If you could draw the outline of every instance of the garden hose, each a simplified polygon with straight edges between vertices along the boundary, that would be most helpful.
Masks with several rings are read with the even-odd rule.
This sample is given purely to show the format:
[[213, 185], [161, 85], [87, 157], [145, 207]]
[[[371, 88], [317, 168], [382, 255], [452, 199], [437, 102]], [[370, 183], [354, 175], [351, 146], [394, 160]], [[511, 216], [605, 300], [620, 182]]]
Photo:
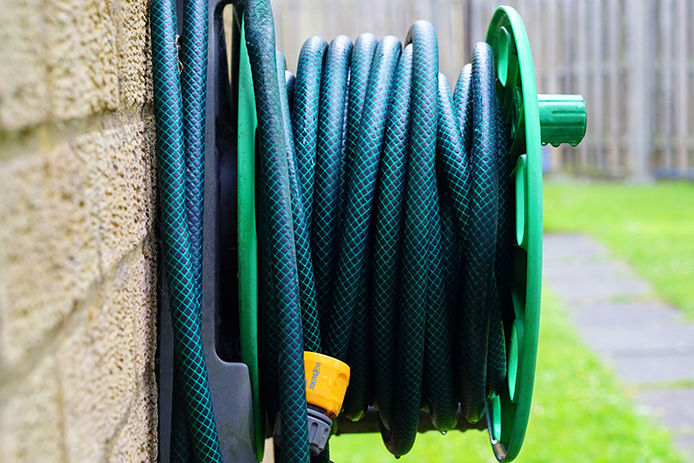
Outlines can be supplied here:
[[[343, 413], [357, 421], [371, 404], [378, 409], [385, 445], [395, 456], [406, 454], [414, 444], [421, 408], [428, 410], [437, 429], [444, 432], [455, 427], [459, 416], [473, 424], [483, 416], [486, 400], [495, 394], [506, 378], [506, 335], [513, 317], [508, 277], [512, 239], [512, 172], [516, 162], [508, 154], [509, 132], [503, 123], [495, 89], [496, 77], [491, 47], [484, 42], [474, 46], [472, 63], [464, 68], [451, 95], [445, 76], [439, 74], [436, 35], [429, 22], [414, 23], [403, 46], [394, 36], [379, 40], [365, 33], [354, 42], [341, 35], [328, 44], [318, 37], [307, 40], [300, 53], [296, 79], [285, 76], [284, 60], [276, 54], [272, 14], [268, 0], [249, 0], [244, 7], [245, 35], [253, 78], [257, 114], [261, 288], [261, 376], [267, 413], [272, 421], [278, 413], [280, 434], [279, 459], [285, 463], [309, 460], [304, 351], [321, 353], [349, 364], [351, 376]], [[327, 450], [318, 458], [327, 460]]]
[[[529, 415], [538, 334], [541, 269], [541, 196], [540, 143], [579, 143], [585, 132], [585, 104], [579, 95], [537, 96], [528, 37], [516, 11], [501, 6], [492, 18], [485, 43], [476, 44], [451, 93], [446, 77], [439, 73], [437, 36], [429, 22], [414, 23], [403, 45], [392, 36], [378, 40], [371, 34], [360, 35], [355, 42], [341, 35], [329, 44], [316, 36], [306, 41], [300, 53], [296, 77], [286, 70], [284, 59], [275, 49], [274, 24], [269, 0], [233, 1], [242, 23], [238, 84], [245, 115], [257, 123], [255, 143], [241, 130], [237, 142], [238, 167], [255, 165], [256, 200], [239, 205], [238, 215], [257, 223], [259, 292], [255, 294], [255, 251], [239, 256], [239, 299], [259, 301], [259, 358], [255, 354], [255, 310], [240, 310], [242, 359], [249, 367], [259, 361], [261, 395], [254, 366], [249, 368], [255, 417], [263, 410], [281, 462], [329, 461], [328, 436], [346, 421], [376, 416], [385, 445], [397, 457], [413, 447], [422, 410], [441, 433], [486, 421], [496, 458], [512, 460], [518, 454]], [[175, 1], [153, 0], [151, 14], [153, 73], [160, 197], [163, 293], [172, 313], [174, 355], [171, 454], [172, 461], [222, 462], [212, 403], [201, 334], [203, 163], [205, 157], [208, 0], [184, 0], [181, 38], [178, 34]], [[262, 423], [256, 418], [256, 455], [262, 451]], [[255, 246], [255, 227], [245, 227], [244, 244]]]
[[165, 280], [172, 317], [174, 336], [174, 390], [172, 408], [171, 460], [178, 461], [219, 462], [221, 457], [208, 383], [201, 334], [201, 270], [204, 142], [207, 59], [207, 0], [185, 0], [180, 64], [177, 39], [175, 4], [172, 0], [153, 0], [151, 8], [152, 48], [154, 93], [161, 209], [161, 234]]

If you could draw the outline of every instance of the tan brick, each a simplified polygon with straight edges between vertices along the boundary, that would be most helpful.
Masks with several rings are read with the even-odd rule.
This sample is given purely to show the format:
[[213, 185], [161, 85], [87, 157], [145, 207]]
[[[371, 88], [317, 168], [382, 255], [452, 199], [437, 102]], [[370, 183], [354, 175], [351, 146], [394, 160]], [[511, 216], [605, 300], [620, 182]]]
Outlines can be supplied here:
[[144, 272], [141, 282], [133, 288], [133, 303], [137, 309], [134, 318], [134, 360], [136, 373], [142, 378], [144, 388], [156, 390], [156, 379], [154, 375], [154, 370], [157, 339], [157, 279], [156, 256], [156, 245], [154, 240], [151, 236], [144, 240], [142, 247], [142, 257], [145, 261]]
[[[126, 420], [129, 408], [138, 390], [142, 390], [149, 394], [155, 394], [153, 361], [137, 368], [136, 357], [144, 355], [136, 342], [138, 318], [152, 320], [156, 317], [156, 306], [152, 304], [149, 294], [151, 283], [151, 263], [138, 248], [116, 270], [114, 275], [106, 280], [103, 289], [87, 305], [80, 315], [78, 328], [71, 333], [57, 353], [60, 380], [63, 393], [63, 405], [67, 453], [71, 461], [101, 461], [105, 459], [108, 445]], [[146, 346], [150, 360], [155, 347], [153, 343]]]
[[60, 395], [54, 361], [50, 356], [44, 356], [33, 368], [28, 376], [22, 380], [21, 388], [15, 388], [8, 397], [0, 397], [0, 462], [57, 462], [64, 461], [64, 453], [62, 444], [63, 432], [60, 405]]
[[0, 356], [7, 365], [15, 364], [27, 350], [44, 341], [47, 335], [75, 306], [77, 300], [84, 297], [92, 281], [98, 279], [98, 227], [91, 212], [95, 196], [91, 172], [95, 163], [88, 157], [84, 157], [65, 144], [50, 153], [15, 158], [0, 165], [0, 213], [1, 243], [0, 266], [4, 268], [4, 275], [0, 283], [4, 286], [5, 302], [0, 306], [1, 336]]
[[116, 31], [109, 2], [92, 0], [14, 0], [2, 4], [3, 13], [0, 17], [0, 124], [0, 129], [17, 130], [49, 121], [79, 119], [102, 110], [118, 109], [118, 56], [116, 46]]
[[90, 0], [58, 0], [44, 2], [43, 8], [44, 20], [47, 26], [45, 34], [45, 50], [53, 120], [59, 120], [82, 118], [103, 109], [116, 109], [118, 105], [118, 89], [116, 41], [115, 27], [111, 18], [110, 2]]
[[[7, 284], [9, 276], [7, 272], [7, 267], [5, 264], [7, 261], [7, 251], [3, 243], [9, 242], [7, 227], [0, 227], [0, 351], [4, 350], [7, 343], [7, 339], [8, 335], [7, 330], [8, 323], [7, 318], [9, 311], [10, 304]], [[7, 373], [6, 358], [0, 354], [0, 377], [7, 377]]]
[[141, 242], [151, 229], [154, 215], [154, 200], [152, 154], [149, 129], [142, 121], [134, 121], [111, 129], [92, 132], [45, 154], [10, 159], [0, 165], [0, 261], [5, 264], [0, 272], [0, 322], [0, 358], [15, 363], [26, 349], [36, 344], [84, 297], [94, 281], [114, 267], [122, 258]]
[[155, 212], [151, 58], [149, 48], [149, 2], [141, 0], [10, 0], [0, 5], [0, 246], [0, 461], [156, 461], [156, 386], [154, 366], [156, 343], [156, 254], [152, 230]]
[[44, 52], [45, 48], [44, 31], [45, 24], [40, 11], [43, 2], [39, 0], [15, 0], [2, 3], [0, 18], [0, 77], [0, 129], [16, 129], [39, 123], [47, 116], [50, 110], [49, 92]]
[[118, 65], [120, 90], [120, 102], [122, 107], [129, 107], [140, 106], [147, 102], [152, 101], [153, 96], [150, 43], [150, 35], [148, 13], [148, 3], [140, 0], [120, 0], [118, 4], [117, 29]]
[[156, 396], [147, 391], [138, 394], [131, 406], [130, 413], [124, 427], [118, 433], [114, 441], [108, 460], [112, 462], [157, 462], [157, 407]]
[[101, 238], [100, 249], [102, 264], [102, 271], [106, 273], [137, 245], [141, 243], [152, 227], [154, 212], [154, 198], [152, 160], [153, 154], [146, 140], [145, 127], [144, 123], [140, 121], [128, 124], [121, 128], [106, 131], [101, 138], [103, 142], [102, 149], [98, 154], [98, 180], [100, 185], [99, 202], [97, 212]]

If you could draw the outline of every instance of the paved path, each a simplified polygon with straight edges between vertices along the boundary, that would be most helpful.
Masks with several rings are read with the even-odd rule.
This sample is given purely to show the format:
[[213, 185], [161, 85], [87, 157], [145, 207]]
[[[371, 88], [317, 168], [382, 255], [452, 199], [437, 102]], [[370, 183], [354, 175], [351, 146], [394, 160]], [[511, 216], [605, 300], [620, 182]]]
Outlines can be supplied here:
[[645, 281], [637, 276], [625, 263], [614, 260], [604, 246], [585, 235], [545, 235], [544, 248], [544, 278], [551, 290], [557, 294], [570, 314], [581, 337], [606, 363], [612, 366], [623, 383], [635, 390], [635, 400], [647, 412], [659, 418], [672, 432], [677, 446], [693, 461], [694, 449], [694, 323], [685, 319], [679, 311], [659, 300]]

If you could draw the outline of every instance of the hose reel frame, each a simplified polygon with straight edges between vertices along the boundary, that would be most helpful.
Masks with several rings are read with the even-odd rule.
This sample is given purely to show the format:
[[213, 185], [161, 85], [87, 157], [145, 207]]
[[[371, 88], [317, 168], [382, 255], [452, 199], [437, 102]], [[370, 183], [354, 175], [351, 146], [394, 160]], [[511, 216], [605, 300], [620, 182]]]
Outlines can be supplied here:
[[[205, 191], [203, 306], [203, 336], [211, 389], [224, 461], [230, 461], [230, 448], [243, 462], [262, 459], [266, 429], [262, 410], [258, 374], [257, 242], [255, 216], [255, 129], [257, 125], [252, 78], [244, 37], [242, 13], [235, 8], [232, 35], [231, 65], [227, 68], [222, 15], [224, 7], [238, 2], [227, 0], [210, 1], [209, 16], [208, 86]], [[508, 382], [504, 389], [487, 401], [485, 416], [492, 447], [498, 460], [512, 460], [519, 454], [530, 413], [539, 332], [542, 256], [542, 174], [541, 145], [550, 143], [556, 146], [561, 142], [578, 143], [585, 132], [585, 104], [580, 97], [551, 97], [537, 94], [532, 56], [526, 30], [518, 13], [512, 7], [498, 7], [491, 20], [486, 37], [494, 52], [497, 75], [497, 89], [505, 120], [512, 128], [511, 156], [515, 157], [515, 234], [512, 289], [515, 318], [508, 337]], [[368, 415], [359, 423], [339, 419], [338, 433], [378, 432], [377, 419]], [[167, 361], [162, 360], [160, 371], [161, 418], [166, 421], [169, 373]], [[573, 133], [543, 132], [543, 127], [559, 127], [556, 116], [563, 109], [576, 120], [565, 127]], [[221, 270], [220, 257], [224, 249], [231, 250], [237, 264], [233, 269]], [[165, 422], [160, 428], [160, 456], [168, 454], [169, 434]], [[160, 351], [165, 352], [170, 328], [164, 319], [161, 323]], [[220, 321], [220, 313], [231, 308], [238, 311], [238, 320]], [[419, 431], [433, 429], [426, 413], [422, 412]], [[223, 292], [230, 292], [237, 294], [237, 303], [230, 306]], [[252, 423], [227, 416], [238, 412], [252, 418]], [[226, 280], [236, 272], [238, 276], [238, 286]], [[234, 343], [237, 354], [224, 353]], [[224, 141], [222, 135], [232, 135], [232, 141]], [[165, 297], [161, 311], [167, 313]], [[230, 230], [236, 242], [229, 243]]]
[[[497, 72], [497, 88], [506, 121], [512, 128], [513, 140], [510, 154], [517, 158], [515, 174], [516, 194], [516, 250], [514, 254], [514, 272], [513, 299], [516, 318], [513, 323], [509, 349], [509, 382], [502, 395], [493, 397], [487, 404], [487, 425], [494, 453], [499, 460], [512, 460], [518, 453], [522, 444], [529, 415], [532, 396], [540, 312], [542, 252], [542, 184], [540, 119], [533, 63], [526, 30], [518, 13], [512, 7], [499, 7], [491, 20], [486, 40], [493, 47]], [[253, 178], [251, 167], [254, 147], [254, 137], [241, 138], [254, 123], [253, 87], [245, 44], [242, 38], [239, 49], [239, 80], [238, 97], [239, 137], [237, 141], [239, 168], [238, 224], [239, 228], [239, 292], [241, 325], [251, 328], [241, 336], [242, 346], [247, 345], [247, 356], [241, 360], [250, 365], [257, 362], [257, 331], [252, 326], [257, 315], [254, 299], [257, 295], [257, 288], [251, 280], [257, 267], [256, 242], [252, 231], [255, 225], [253, 202], [241, 200], [253, 198], [248, 180]], [[377, 424], [367, 417], [362, 425], [339, 419], [338, 432], [378, 432]], [[260, 406], [256, 400], [254, 407]]]

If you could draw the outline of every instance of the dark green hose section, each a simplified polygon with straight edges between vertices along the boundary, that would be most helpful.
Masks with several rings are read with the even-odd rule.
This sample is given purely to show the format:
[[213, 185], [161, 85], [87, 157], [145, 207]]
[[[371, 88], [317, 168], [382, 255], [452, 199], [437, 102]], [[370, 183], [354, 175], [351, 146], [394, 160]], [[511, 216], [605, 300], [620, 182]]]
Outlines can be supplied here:
[[175, 3], [170, 0], [153, 0], [151, 9], [152, 47], [157, 145], [161, 208], [161, 235], [166, 285], [171, 309], [174, 335], [174, 397], [172, 427], [172, 461], [219, 462], [221, 458], [209, 388], [201, 336], [201, 294], [202, 198], [204, 146], [206, 70], [207, 56], [207, 2], [203, 0], [190, 0], [185, 2], [182, 40], [181, 75], [179, 80], [179, 58], [176, 41], [176, 24]]
[[[492, 50], [486, 43], [475, 44], [472, 63], [463, 68], [452, 95], [446, 77], [439, 75], [436, 33], [428, 22], [414, 23], [404, 44], [392, 37], [359, 36], [354, 43], [346, 36], [336, 37], [329, 45], [317, 36], [306, 41], [301, 51], [295, 79], [285, 71], [284, 58], [276, 54], [272, 14], [268, 0], [249, 0], [245, 6], [245, 28], [258, 114], [258, 211], [261, 265], [261, 374], [266, 410], [271, 423], [279, 416], [281, 432], [280, 462], [308, 462], [303, 350], [319, 351], [347, 362], [352, 370], [343, 413], [354, 421], [361, 418], [369, 405], [378, 409], [385, 446], [395, 455], [406, 454], [414, 444], [421, 409], [428, 410], [436, 427], [443, 432], [455, 427], [460, 417], [474, 423], [483, 416], [486, 400], [502, 388], [506, 375], [506, 337], [513, 317], [509, 278], [512, 213], [511, 178], [514, 161], [508, 154], [508, 129], [503, 124], [495, 90], [496, 80]], [[327, 450], [320, 458], [327, 462]]]
[[[258, 119], [257, 136], [259, 150], [257, 161], [260, 171], [260, 210], [259, 218], [261, 264], [264, 270], [261, 276], [261, 306], [264, 312], [261, 318], [261, 326], [266, 336], [261, 344], [262, 358], [267, 376], [263, 379], [270, 413], [280, 412], [282, 444], [278, 457], [283, 462], [307, 462], [309, 457], [307, 419], [303, 358], [304, 342], [293, 219], [292, 198], [289, 178], [290, 162], [279, 90], [286, 93], [286, 86], [279, 84], [284, 75], [278, 77], [273, 18], [269, 2], [248, 1], [244, 10], [247, 45], [253, 77]], [[271, 370], [266, 369], [271, 362]]]

